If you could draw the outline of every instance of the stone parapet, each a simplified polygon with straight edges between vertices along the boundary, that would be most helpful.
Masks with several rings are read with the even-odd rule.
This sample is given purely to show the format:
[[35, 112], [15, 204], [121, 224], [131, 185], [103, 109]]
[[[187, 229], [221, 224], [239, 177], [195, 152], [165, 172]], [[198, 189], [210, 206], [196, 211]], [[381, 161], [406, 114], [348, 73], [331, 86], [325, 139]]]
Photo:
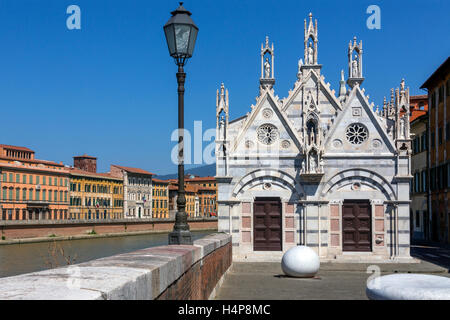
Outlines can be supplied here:
[[191, 245], [175, 245], [154, 247], [95, 260], [65, 267], [4, 278], [0, 278], [0, 300], [39, 300], [43, 299], [64, 300], [148, 300], [159, 299], [163, 300], [192, 299], [208, 299], [225, 273], [232, 264], [232, 256], [231, 235], [216, 233], [196, 241]]

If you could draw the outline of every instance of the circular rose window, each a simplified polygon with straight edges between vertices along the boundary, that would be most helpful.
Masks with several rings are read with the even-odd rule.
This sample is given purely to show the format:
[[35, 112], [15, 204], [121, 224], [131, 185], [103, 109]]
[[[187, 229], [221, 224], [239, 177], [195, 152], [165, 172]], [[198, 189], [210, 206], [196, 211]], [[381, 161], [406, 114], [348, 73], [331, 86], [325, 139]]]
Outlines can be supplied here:
[[356, 145], [362, 144], [363, 142], [367, 140], [368, 136], [368, 132], [367, 128], [363, 125], [359, 123], [355, 123], [347, 127], [346, 133], [346, 137], [349, 142]]
[[278, 130], [274, 125], [270, 124], [262, 124], [257, 130], [257, 136], [259, 141], [267, 145], [273, 144], [276, 140], [278, 136]]

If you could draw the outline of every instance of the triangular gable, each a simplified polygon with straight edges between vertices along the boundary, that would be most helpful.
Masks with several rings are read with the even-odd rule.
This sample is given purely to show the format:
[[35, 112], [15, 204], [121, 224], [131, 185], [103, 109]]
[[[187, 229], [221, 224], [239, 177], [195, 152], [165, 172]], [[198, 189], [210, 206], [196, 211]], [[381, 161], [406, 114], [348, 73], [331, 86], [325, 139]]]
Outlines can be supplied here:
[[246, 146], [244, 145], [247, 139], [249, 139], [253, 142], [252, 145], [256, 146], [256, 128], [265, 123], [272, 124], [276, 126], [279, 132], [279, 142], [282, 143], [284, 142], [283, 147], [288, 151], [297, 153], [300, 152], [301, 148], [300, 138], [283, 112], [281, 111], [275, 98], [269, 90], [266, 90], [258, 99], [256, 106], [252, 110], [239, 132], [231, 151], [232, 153], [238, 150], [248, 149], [252, 149], [251, 146]]
[[338, 111], [342, 110], [341, 106], [338, 100], [327, 84], [325, 83], [323, 79], [318, 76], [314, 70], [310, 70], [306, 75], [302, 82], [297, 81], [294, 90], [290, 91], [289, 95], [284, 101], [282, 109], [285, 113], [292, 103], [302, 90], [303, 87], [311, 78], [317, 86], [319, 83], [321, 92], [322, 92], [334, 108]]
[[[342, 111], [336, 119], [329, 133], [326, 138], [324, 145], [325, 154], [347, 154], [351, 153], [378, 154], [395, 153], [394, 143], [386, 133], [370, 106], [359, 86], [355, 86], [351, 92]], [[347, 137], [348, 133], [352, 137], [356, 136], [352, 133], [355, 129], [360, 130], [362, 129], [354, 126], [348, 131], [349, 126], [354, 124], [361, 124], [367, 129], [368, 135], [366, 139], [360, 144], [350, 142]]]

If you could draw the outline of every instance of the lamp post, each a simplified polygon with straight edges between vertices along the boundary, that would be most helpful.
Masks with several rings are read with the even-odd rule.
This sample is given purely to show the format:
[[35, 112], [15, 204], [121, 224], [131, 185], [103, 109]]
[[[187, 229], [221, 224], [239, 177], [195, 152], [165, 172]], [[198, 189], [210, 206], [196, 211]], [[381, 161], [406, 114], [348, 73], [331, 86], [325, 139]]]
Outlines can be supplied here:
[[186, 201], [184, 183], [184, 93], [185, 89], [184, 86], [186, 75], [183, 68], [188, 59], [192, 56], [198, 31], [198, 28], [190, 17], [192, 14], [183, 7], [183, 2], [180, 2], [180, 6], [175, 11], [171, 12], [172, 16], [164, 26], [164, 30], [170, 55], [175, 61], [178, 68], [177, 76], [178, 90], [178, 183], [177, 211], [173, 230], [169, 235], [169, 244], [192, 244], [192, 239], [187, 220], [187, 215], [185, 209], [186, 205]]

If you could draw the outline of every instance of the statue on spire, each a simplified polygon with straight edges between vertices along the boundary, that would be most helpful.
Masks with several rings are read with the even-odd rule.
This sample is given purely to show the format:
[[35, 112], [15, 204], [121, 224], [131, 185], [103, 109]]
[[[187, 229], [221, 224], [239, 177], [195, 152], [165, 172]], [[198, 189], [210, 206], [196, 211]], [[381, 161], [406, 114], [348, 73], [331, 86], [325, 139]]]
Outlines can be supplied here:
[[266, 36], [265, 45], [261, 44], [261, 69], [260, 88], [261, 92], [265, 89], [272, 89], [275, 83], [274, 74], [274, 45], [269, 46], [269, 37]]
[[[353, 43], [350, 41], [348, 49], [348, 62], [349, 78], [347, 82], [352, 89], [356, 85], [361, 85], [364, 79], [362, 72], [362, 52], [363, 54], [362, 45], [362, 40], [358, 45], [356, 36], [355, 38], [354, 36]], [[353, 53], [356, 53], [354, 57], [353, 59]]]
[[317, 57], [318, 33], [317, 20], [315, 20], [315, 25], [313, 24], [312, 17], [312, 12], [309, 15], [309, 22], [308, 26], [305, 18], [304, 23], [304, 55], [305, 65], [317, 65], [318, 63]]

